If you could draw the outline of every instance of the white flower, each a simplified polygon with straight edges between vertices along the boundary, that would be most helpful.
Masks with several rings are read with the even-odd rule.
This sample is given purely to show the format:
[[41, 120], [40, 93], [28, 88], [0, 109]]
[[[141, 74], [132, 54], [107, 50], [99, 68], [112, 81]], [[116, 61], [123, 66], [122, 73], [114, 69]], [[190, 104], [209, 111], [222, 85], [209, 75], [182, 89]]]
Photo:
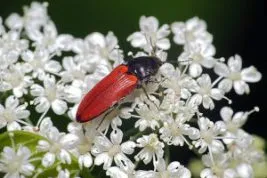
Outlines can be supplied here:
[[97, 136], [95, 139], [95, 144], [92, 149], [92, 154], [96, 156], [95, 157], [94, 164], [99, 165], [103, 164], [103, 167], [106, 171], [111, 166], [114, 158], [115, 163], [117, 166], [121, 166], [126, 163], [130, 161], [130, 159], [124, 154], [132, 154], [134, 151], [135, 146], [136, 146], [134, 142], [130, 141], [125, 141], [127, 142], [122, 143], [123, 134], [121, 130], [117, 129], [111, 132], [110, 137], [111, 140], [104, 136]]
[[158, 20], [154, 17], [152, 16], [148, 17], [142, 16], [140, 19], [139, 24], [141, 31], [139, 32], [135, 32], [128, 37], [126, 41], [130, 41], [132, 46], [144, 49], [147, 52], [154, 52], [151, 50], [155, 50], [152, 48], [158, 48], [164, 50], [166, 50], [170, 48], [170, 42], [168, 38], [165, 38], [170, 34], [169, 25], [165, 24], [159, 28], [159, 24]]
[[173, 118], [169, 118], [164, 122], [164, 126], [158, 131], [161, 133], [160, 138], [169, 145], [173, 145], [177, 146], [178, 145], [183, 146], [185, 141], [186, 143], [187, 141], [187, 140], [185, 136], [188, 136], [189, 138], [194, 140], [199, 138], [199, 130], [195, 128], [190, 126], [190, 125], [185, 123], [186, 119], [185, 121], [182, 117], [177, 117], [175, 121]]
[[7, 27], [13, 30], [17, 30], [20, 31], [23, 27], [24, 23], [23, 25], [23, 19], [20, 15], [16, 13], [13, 13], [9, 15], [6, 20], [5, 23]]
[[101, 72], [97, 70], [99, 65], [104, 65], [109, 67], [109, 69], [108, 73], [109, 73], [112, 67], [110, 60], [113, 64], [113, 68], [114, 67], [123, 62], [121, 51], [118, 48], [118, 41], [114, 34], [111, 32], [108, 33], [106, 37], [103, 34], [96, 32], [88, 35], [84, 40], [80, 39], [78, 39], [74, 40], [73, 49], [73, 51], [77, 53], [78, 55], [74, 57], [77, 61], [85, 71], [89, 73], [99, 72]]
[[114, 65], [112, 66], [118, 66], [116, 65], [123, 63], [121, 51], [118, 48], [118, 41], [117, 37], [112, 33], [114, 32], [108, 32], [108, 33], [105, 37], [103, 34], [96, 32], [93, 33], [88, 35], [85, 39], [90, 45], [94, 54], [103, 59], [110, 60], [114, 62]]
[[[175, 94], [174, 100], [176, 100], [176, 104], [180, 99], [180, 98], [185, 99], [189, 98], [191, 95], [191, 91], [194, 91], [198, 87], [196, 81], [189, 76], [187, 75], [182, 74], [182, 73], [179, 68], [174, 68], [174, 66], [168, 63], [164, 63], [160, 68], [160, 70], [161, 74], [165, 77], [162, 80], [162, 84], [161, 82], [162, 87], [166, 88], [167, 89], [163, 92], [169, 94]], [[165, 97], [164, 100], [166, 97], [165, 95]]]
[[215, 124], [207, 118], [202, 117], [198, 119], [198, 124], [200, 131], [200, 137], [197, 141], [193, 141], [193, 143], [197, 149], [199, 146], [199, 153], [203, 153], [208, 149], [209, 152], [212, 153], [219, 153], [224, 151], [224, 146], [222, 142], [218, 139], [218, 136], [224, 133], [225, 131], [224, 125], [219, 122], [216, 122]]
[[137, 175], [139, 171], [135, 171], [134, 168], [135, 170], [135, 166], [130, 160], [126, 162], [125, 163], [125, 164], [119, 166], [121, 167], [115, 166], [111, 167], [107, 169], [106, 174], [107, 175], [113, 178], [138, 178], [138, 175]]
[[5, 106], [4, 106], [0, 104], [0, 128], [7, 126], [7, 130], [11, 131], [14, 130], [20, 130], [21, 128], [21, 127], [19, 123], [28, 125], [29, 124], [21, 120], [27, 118], [28, 118], [30, 114], [30, 113], [27, 109], [26, 111], [27, 103], [22, 104], [24, 105], [19, 105], [19, 100], [13, 96], [12, 95], [8, 97], [5, 102]]
[[[233, 143], [239, 133], [242, 129], [241, 127], [245, 124], [247, 120], [249, 115], [254, 112], [257, 111], [258, 108], [256, 107], [252, 110], [248, 112], [238, 112], [233, 115], [233, 110], [229, 107], [223, 107], [220, 112], [221, 118], [222, 116], [223, 121], [218, 121], [225, 125], [226, 131], [224, 136], [227, 138], [223, 140], [223, 141], [228, 144]], [[227, 139], [228, 138], [230, 139]]]
[[70, 178], [70, 173], [68, 169], [63, 169], [65, 170], [60, 170], [58, 174], [57, 178]]
[[178, 162], [177, 161], [173, 162], [172, 162], [167, 166], [165, 161], [163, 160], [165, 159], [160, 158], [160, 159], [156, 161], [154, 167], [155, 167], [157, 171], [139, 171], [136, 173], [136, 177], [144, 178], [191, 178], [191, 174], [189, 170], [183, 166]]
[[44, 80], [47, 73], [51, 73], [54, 74], [58, 73], [61, 69], [61, 66], [59, 62], [54, 60], [49, 59], [51, 58], [51, 57], [48, 51], [44, 49], [40, 50], [37, 50], [33, 52], [29, 50], [28, 50], [22, 53], [22, 58], [26, 63], [28, 70], [28, 72], [33, 72], [32, 75], [34, 78], [38, 78], [40, 80]]
[[62, 34], [58, 35], [57, 30], [53, 21], [52, 22], [47, 14], [47, 9], [48, 3], [43, 3], [33, 2], [30, 7], [25, 7], [24, 12], [24, 16], [20, 17], [19, 15], [15, 14], [11, 15], [7, 21], [7, 25], [12, 28], [18, 28], [22, 26], [24, 26], [27, 36], [33, 41], [34, 41], [33, 45], [40, 49], [42, 49], [46, 48], [49, 52], [54, 53], [62, 50], [63, 51], [71, 51], [73, 37], [70, 35], [66, 34]]
[[70, 164], [71, 162], [71, 156], [69, 152], [70, 150], [74, 149], [77, 144], [79, 140], [79, 139], [76, 135], [72, 134], [70, 134], [60, 133], [57, 128], [53, 127], [48, 130], [48, 131], [45, 136], [47, 137], [47, 140], [41, 140], [39, 141], [37, 146], [37, 150], [42, 152], [46, 152], [43, 157], [42, 160], [42, 164], [44, 167], [48, 167], [54, 164], [56, 158], [58, 159], [65, 164]]
[[23, 146], [19, 146], [17, 150], [14, 150], [13, 148], [6, 146], [1, 154], [0, 163], [0, 172], [2, 172], [6, 173], [4, 177], [7, 178], [15, 178], [27, 176], [31, 176], [34, 170], [34, 166], [29, 162], [31, 162], [30, 158], [31, 156], [31, 152], [27, 147]]
[[234, 133], [236, 133], [238, 129], [242, 127], [245, 123], [248, 117], [249, 112], [238, 112], [233, 115], [233, 110], [229, 107], [223, 107], [220, 112], [220, 114], [222, 118], [226, 125], [227, 131]]
[[202, 157], [202, 161], [205, 166], [209, 168], [207, 168], [203, 169], [200, 174], [200, 177], [203, 178], [233, 178], [237, 177], [237, 175], [236, 171], [232, 168], [230, 166], [231, 157], [228, 154], [222, 153], [218, 154], [214, 154], [213, 157], [213, 161], [209, 155], [203, 155]]
[[23, 95], [28, 93], [28, 87], [33, 84], [32, 78], [31, 77], [26, 75], [27, 70], [25, 65], [21, 65], [17, 63], [17, 64], [10, 67], [8, 72], [4, 74], [3, 79], [6, 83], [6, 85], [8, 85], [6, 89], [11, 89], [13, 90], [13, 94], [17, 97], [22, 97]]
[[78, 161], [80, 168], [85, 167], [89, 167], [92, 165], [93, 161], [93, 159], [90, 153], [91, 150], [95, 139], [96, 134], [97, 135], [99, 135], [96, 129], [98, 125], [92, 122], [90, 122], [83, 127], [82, 124], [76, 122], [72, 122], [68, 124], [68, 130], [71, 134], [75, 135], [79, 138], [78, 142], [75, 147], [75, 149], [71, 151], [77, 158], [78, 156]]
[[208, 44], [194, 43], [195, 44], [190, 44], [186, 46], [185, 45], [184, 52], [178, 57], [178, 61], [181, 62], [182, 65], [186, 65], [190, 64], [189, 69], [189, 74], [193, 77], [198, 77], [202, 72], [202, 66], [206, 67], [207, 68], [212, 68], [214, 65], [216, 61], [215, 60], [213, 57], [215, 54], [215, 49], [213, 45], [212, 44]]
[[253, 66], [252, 66], [242, 69], [242, 60], [240, 56], [238, 55], [233, 56], [235, 57], [230, 57], [227, 63], [227, 65], [223, 63], [216, 63], [214, 70], [216, 74], [217, 74], [226, 78], [219, 83], [219, 88], [225, 91], [225, 92], [229, 92], [232, 88], [233, 87], [236, 93], [240, 95], [244, 94], [244, 93], [248, 94], [250, 92], [248, 83], [253, 83], [257, 82], [261, 80], [261, 73], [257, 71], [257, 69]]
[[135, 110], [139, 116], [135, 116], [139, 118], [135, 123], [135, 127], [139, 127], [139, 130], [142, 131], [143, 131], [148, 127], [152, 128], [154, 130], [157, 128], [159, 128], [159, 123], [158, 123], [160, 119], [161, 115], [157, 109], [152, 103], [150, 106], [150, 107], [147, 105], [143, 103], [139, 103], [138, 105], [139, 106], [135, 108]]
[[227, 145], [229, 149], [229, 154], [233, 157], [235, 162], [241, 164], [245, 163], [251, 165], [252, 165], [255, 163], [260, 162], [264, 160], [264, 154], [263, 150], [259, 150], [254, 144], [254, 139], [251, 135], [240, 129], [236, 134], [235, 137], [234, 141]]
[[26, 27], [29, 36], [34, 42], [33, 44], [39, 49], [47, 49], [51, 54], [56, 53], [57, 53], [60, 51], [70, 51], [72, 47], [73, 42], [73, 38], [71, 35], [67, 34], [62, 34], [58, 35], [57, 30], [55, 25], [52, 21], [48, 20], [42, 27], [42, 32], [40, 28], [36, 28], [31, 26], [29, 26], [33, 28]]
[[239, 164], [236, 169], [237, 172], [239, 177], [244, 178], [253, 178], [254, 176], [254, 172], [252, 166], [250, 164], [242, 163], [243, 164]]
[[199, 85], [196, 89], [197, 94], [195, 94], [191, 97], [190, 102], [192, 102], [196, 104], [200, 104], [202, 103], [205, 109], [211, 109], [211, 110], [215, 107], [214, 103], [212, 99], [218, 100], [222, 100], [220, 99], [224, 98], [224, 93], [221, 89], [213, 88], [214, 83], [213, 85], [211, 82], [210, 76], [207, 74], [202, 74], [197, 80], [198, 85]]
[[174, 33], [174, 37], [173, 39], [176, 44], [183, 45], [189, 43], [195, 42], [199, 42], [207, 44], [212, 42], [212, 36], [211, 34], [207, 32], [207, 27], [205, 21], [202, 20], [197, 17], [195, 17], [188, 20], [184, 23], [185, 22], [174, 22], [171, 26], [172, 32]]
[[[49, 18], [48, 14], [47, 13], [47, 9], [48, 3], [44, 2], [45, 3], [33, 2], [32, 2], [29, 8], [27, 5], [24, 9], [24, 15], [25, 25], [26, 31], [28, 27], [30, 31], [31, 26], [32, 27], [39, 28], [46, 23]], [[26, 34], [29, 36], [32, 36], [28, 34]]]
[[4, 58], [8, 65], [13, 64], [18, 61], [19, 56], [24, 50], [28, 49], [29, 45], [29, 41], [25, 39], [20, 39], [20, 33], [12, 30], [5, 33], [0, 37], [0, 54], [1, 58]]
[[38, 106], [35, 107], [36, 111], [40, 113], [47, 112], [50, 107], [51, 106], [53, 110], [56, 114], [61, 115], [65, 113], [67, 109], [67, 105], [65, 101], [64, 100], [64, 87], [65, 86], [56, 84], [55, 78], [53, 77], [46, 77], [43, 82], [44, 86], [43, 88], [40, 84], [35, 84], [31, 86], [31, 95], [36, 96], [34, 100], [34, 104]]
[[161, 142], [160, 142], [156, 134], [151, 134], [149, 135], [144, 135], [140, 138], [137, 139], [137, 147], [143, 148], [135, 157], [136, 160], [144, 160], [142, 161], [146, 164], [150, 163], [153, 157], [153, 160], [158, 159], [163, 157], [164, 150], [163, 152], [164, 144]]
[[66, 82], [77, 82], [82, 81], [84, 80], [86, 71], [83, 69], [81, 63], [75, 61], [73, 57], [64, 57], [62, 63], [62, 65], [65, 70], [61, 72], [61, 76], [63, 81]]

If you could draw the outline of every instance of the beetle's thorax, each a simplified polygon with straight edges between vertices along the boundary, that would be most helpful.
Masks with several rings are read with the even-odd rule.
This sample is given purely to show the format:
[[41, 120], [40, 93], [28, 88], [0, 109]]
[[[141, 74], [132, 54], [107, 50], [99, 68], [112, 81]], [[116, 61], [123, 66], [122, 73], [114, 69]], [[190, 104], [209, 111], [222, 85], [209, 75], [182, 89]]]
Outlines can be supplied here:
[[162, 63], [158, 58], [151, 56], [141, 56], [143, 57], [138, 57], [133, 59], [128, 62], [128, 72], [136, 75], [140, 81], [145, 81], [149, 80], [149, 78], [157, 73], [159, 68], [160, 67]]

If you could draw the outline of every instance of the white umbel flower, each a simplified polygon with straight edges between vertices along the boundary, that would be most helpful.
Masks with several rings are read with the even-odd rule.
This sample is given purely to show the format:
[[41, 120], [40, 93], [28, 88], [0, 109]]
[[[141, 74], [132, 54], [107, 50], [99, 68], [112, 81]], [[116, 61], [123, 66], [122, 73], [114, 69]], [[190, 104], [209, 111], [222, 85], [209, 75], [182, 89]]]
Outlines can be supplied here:
[[207, 168], [203, 169], [200, 174], [200, 177], [203, 178], [233, 178], [237, 177], [237, 173], [236, 173], [235, 169], [231, 168], [230, 165], [231, 158], [228, 154], [222, 153], [218, 154], [215, 154], [213, 157], [214, 160], [213, 161], [209, 155], [203, 155], [202, 157], [202, 161]]
[[171, 26], [172, 32], [174, 33], [174, 37], [173, 39], [176, 44], [183, 45], [189, 43], [199, 42], [202, 43], [207, 44], [212, 42], [212, 35], [208, 32], [207, 31], [207, 27], [206, 22], [202, 20], [197, 17], [193, 17], [185, 22], [174, 22]]
[[224, 98], [224, 93], [221, 89], [215, 88], [213, 88], [213, 84], [211, 82], [210, 76], [207, 74], [202, 74], [197, 80], [198, 85], [199, 85], [196, 89], [197, 94], [193, 95], [190, 100], [192, 101], [189, 101], [196, 104], [200, 104], [202, 103], [205, 109], [214, 109], [215, 105], [212, 99], [217, 100], [222, 100], [220, 99]]
[[190, 65], [189, 68], [189, 74], [193, 77], [198, 77], [202, 72], [203, 71], [202, 66], [206, 68], [212, 68], [214, 65], [216, 61], [215, 60], [213, 57], [215, 54], [215, 49], [213, 45], [211, 44], [204, 44], [198, 43], [194, 43], [186, 46], [185, 45], [184, 52], [178, 57], [178, 61], [181, 62], [182, 65]]
[[28, 72], [32, 72], [32, 74], [33, 78], [37, 78], [40, 80], [44, 80], [47, 73], [57, 74], [61, 69], [61, 66], [59, 62], [54, 60], [49, 59], [51, 58], [49, 51], [44, 49], [39, 49], [41, 50], [32, 51], [28, 50], [22, 53], [22, 58], [26, 63], [28, 70]]
[[[26, 74], [27, 70], [25, 65], [15, 64], [17, 65], [12, 65], [7, 72], [3, 74], [3, 78], [4, 82], [8, 85], [6, 89], [12, 89], [13, 93], [16, 97], [22, 97], [23, 95], [28, 93], [28, 87], [33, 84], [32, 77], [27, 75]], [[2, 83], [1, 81], [0, 83]]]
[[222, 142], [222, 141], [219, 140], [218, 137], [219, 136], [225, 132], [225, 128], [224, 125], [219, 122], [216, 122], [215, 124], [207, 118], [202, 117], [198, 119], [198, 124], [200, 131], [200, 137], [197, 141], [193, 141], [193, 144], [198, 148], [199, 146], [199, 153], [203, 153], [208, 149], [209, 152], [212, 153], [219, 153], [224, 151], [224, 146]]
[[120, 129], [116, 129], [111, 132], [110, 137], [111, 140], [104, 136], [97, 136], [95, 139], [95, 144], [92, 149], [92, 154], [95, 155], [95, 159], [94, 164], [99, 165], [103, 164], [103, 167], [106, 171], [111, 166], [114, 159], [116, 166], [121, 166], [126, 163], [130, 161], [130, 159], [125, 155], [128, 154], [132, 154], [136, 145], [133, 141], [127, 141], [123, 143], [121, 143], [122, 141], [123, 133]]
[[161, 134], [160, 138], [169, 145], [178, 145], [183, 146], [185, 141], [186, 143], [187, 141], [187, 135], [190, 139], [194, 140], [199, 138], [199, 130], [193, 127], [186, 123], [184, 119], [180, 117], [179, 119], [179, 117], [175, 120], [169, 117], [164, 123], [164, 125], [159, 131]]
[[30, 163], [31, 152], [27, 147], [23, 146], [19, 146], [17, 150], [14, 149], [10, 147], [6, 146], [1, 154], [0, 163], [0, 172], [4, 172], [5, 174], [4, 178], [18, 178], [27, 176], [31, 176], [34, 170], [34, 166]]
[[59, 172], [57, 176], [57, 178], [70, 178], [70, 173], [68, 169], [63, 169], [65, 170], [59, 170]]
[[160, 158], [160, 159], [156, 161], [154, 166], [156, 169], [156, 171], [139, 171], [136, 173], [136, 177], [144, 178], [191, 178], [191, 174], [189, 170], [183, 166], [178, 162], [177, 161], [173, 162], [172, 162], [168, 165], [165, 164], [167, 163], [163, 160], [165, 159]]
[[82, 66], [79, 62], [75, 61], [73, 57], [64, 57], [62, 63], [62, 65], [65, 70], [60, 73], [60, 74], [62, 78], [61, 80], [64, 82], [79, 82], [84, 80], [86, 71], [82, 68]]
[[160, 126], [159, 123], [161, 113], [160, 115], [160, 113], [155, 106], [151, 104], [150, 107], [147, 105], [143, 103], [139, 103], [137, 108], [135, 109], [139, 116], [135, 116], [140, 118], [135, 122], [135, 127], [139, 127], [140, 132], [141, 131], [145, 131], [144, 130], [149, 127], [153, 129], [154, 130]]
[[163, 157], [163, 153], [164, 153], [163, 149], [164, 147], [164, 143], [160, 142], [156, 134], [151, 134], [149, 135], [144, 135], [140, 138], [137, 139], [137, 147], [143, 148], [135, 157], [136, 160], [143, 160], [144, 163], [147, 164], [153, 159], [155, 162], [155, 159], [158, 159]]
[[98, 125], [94, 123], [90, 123], [86, 124], [87, 125], [83, 127], [82, 124], [74, 122], [72, 122], [68, 124], [68, 130], [71, 134], [76, 135], [79, 139], [77, 145], [76, 145], [74, 150], [70, 151], [77, 157], [78, 157], [78, 161], [80, 168], [85, 167], [90, 167], [93, 163], [93, 159], [90, 153], [91, 150], [94, 143], [95, 137], [99, 134], [96, 129], [96, 128]]
[[241, 95], [245, 93], [247, 94], [250, 92], [249, 85], [246, 83], [254, 83], [260, 81], [262, 76], [260, 72], [258, 72], [256, 68], [252, 66], [242, 69], [242, 60], [240, 56], [238, 55], [233, 56], [235, 57], [230, 57], [227, 63], [227, 65], [223, 63], [217, 63], [215, 66], [214, 71], [219, 75], [225, 77], [219, 84], [219, 88], [225, 91], [225, 92], [229, 92], [233, 87], [237, 94]]
[[13, 96], [9, 96], [6, 100], [5, 102], [5, 106], [4, 106], [0, 104], [0, 128], [7, 126], [7, 130], [11, 131], [14, 130], [20, 130], [21, 128], [20, 124], [28, 125], [29, 124], [21, 120], [29, 117], [30, 113], [27, 109], [26, 111], [27, 104], [25, 102], [23, 105], [19, 105], [19, 100]]
[[38, 84], [35, 84], [31, 86], [31, 94], [36, 97], [34, 100], [34, 104], [38, 106], [36, 106], [36, 111], [40, 113], [42, 113], [47, 112], [50, 107], [52, 107], [52, 109], [56, 114], [61, 115], [65, 113], [67, 109], [67, 104], [64, 100], [64, 86], [62, 85], [58, 85], [54, 77], [46, 77], [44, 81], [43, 80], [44, 87]]
[[170, 48], [170, 42], [168, 38], [165, 38], [170, 34], [169, 25], [165, 24], [159, 28], [159, 24], [158, 20], [154, 17], [152, 16], [148, 17], [142, 16], [140, 19], [139, 24], [141, 31], [139, 32], [135, 32], [128, 37], [126, 41], [130, 41], [132, 46], [144, 49], [147, 52], [152, 52], [154, 47], [164, 50], [166, 50]]
[[62, 162], [66, 164], [70, 164], [71, 162], [71, 156], [69, 152], [70, 150], [74, 149], [77, 144], [79, 139], [76, 135], [72, 134], [70, 134], [60, 133], [57, 128], [53, 127], [51, 127], [46, 134], [47, 140], [41, 140], [39, 141], [37, 146], [37, 150], [42, 152], [46, 152], [43, 157], [42, 160], [42, 164], [44, 167], [48, 167], [54, 164], [56, 158]]
[[118, 40], [116, 36], [115, 36], [113, 32], [108, 32], [108, 33], [105, 37], [103, 34], [96, 32], [93, 33], [88, 35], [85, 39], [86, 42], [88, 42], [91, 48], [93, 56], [101, 59], [110, 60], [114, 62], [114, 65], [112, 66], [118, 66], [116, 65], [123, 63], [121, 51], [118, 48]]

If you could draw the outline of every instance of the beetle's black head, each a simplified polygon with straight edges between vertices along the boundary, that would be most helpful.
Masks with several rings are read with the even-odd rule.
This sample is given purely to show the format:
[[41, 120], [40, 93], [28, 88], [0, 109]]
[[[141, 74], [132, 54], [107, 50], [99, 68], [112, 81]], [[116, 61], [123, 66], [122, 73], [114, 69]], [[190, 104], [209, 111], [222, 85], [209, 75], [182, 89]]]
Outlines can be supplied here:
[[131, 59], [128, 63], [128, 72], [135, 74], [138, 78], [139, 80], [143, 81], [147, 81], [150, 77], [154, 75], [158, 72], [159, 68], [162, 64], [162, 62], [157, 57], [151, 56], [141, 56], [143, 57], [139, 57]]

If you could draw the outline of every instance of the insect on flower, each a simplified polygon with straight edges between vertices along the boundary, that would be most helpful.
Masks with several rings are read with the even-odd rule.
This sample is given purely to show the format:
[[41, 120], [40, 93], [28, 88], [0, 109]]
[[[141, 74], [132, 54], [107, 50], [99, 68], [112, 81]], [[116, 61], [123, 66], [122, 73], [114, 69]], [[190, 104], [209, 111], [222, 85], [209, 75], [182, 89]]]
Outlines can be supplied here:
[[79, 122], [86, 122], [94, 119], [103, 113], [116, 104], [125, 97], [134, 91], [134, 89], [142, 86], [142, 83], [149, 81], [151, 77], [155, 75], [158, 71], [162, 63], [159, 58], [152, 56], [143, 56], [134, 58], [126, 64], [122, 64], [116, 67], [113, 71], [94, 86], [94, 88], [85, 95], [80, 104], [76, 116], [76, 120]]

